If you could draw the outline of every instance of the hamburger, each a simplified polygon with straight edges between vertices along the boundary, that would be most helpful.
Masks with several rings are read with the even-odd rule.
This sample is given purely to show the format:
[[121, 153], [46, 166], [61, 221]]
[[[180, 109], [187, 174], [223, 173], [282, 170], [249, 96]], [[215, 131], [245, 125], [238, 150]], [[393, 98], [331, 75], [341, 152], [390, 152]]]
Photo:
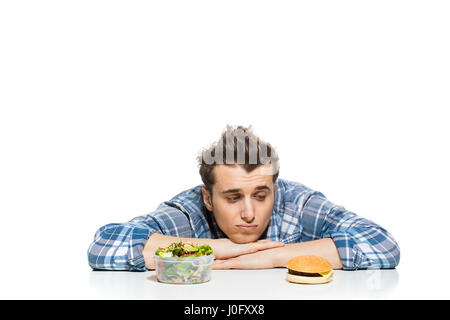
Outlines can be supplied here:
[[318, 256], [308, 255], [298, 256], [291, 259], [287, 262], [288, 273], [286, 275], [286, 280], [290, 282], [308, 284], [317, 284], [326, 283], [332, 280], [333, 272], [331, 264], [327, 259]]

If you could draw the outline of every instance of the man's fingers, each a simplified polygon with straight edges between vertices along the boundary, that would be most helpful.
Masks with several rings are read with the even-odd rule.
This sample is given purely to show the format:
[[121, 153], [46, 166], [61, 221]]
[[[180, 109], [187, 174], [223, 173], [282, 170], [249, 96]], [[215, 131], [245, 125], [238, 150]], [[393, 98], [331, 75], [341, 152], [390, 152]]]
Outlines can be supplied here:
[[248, 249], [242, 254], [254, 253], [258, 251], [274, 248], [280, 247], [284, 246], [284, 243], [267, 239], [263, 239], [265, 240], [259, 240], [255, 242], [251, 243], [248, 244]]
[[264, 239], [256, 241], [256, 243], [269, 244], [284, 245], [284, 243], [279, 241], [269, 240], [271, 239]]
[[254, 243], [258, 246], [256, 247], [258, 250], [262, 250], [272, 248], [285, 246], [283, 242], [268, 240], [270, 239], [263, 239], [265, 240], [260, 240]]
[[236, 264], [234, 259], [232, 257], [231, 259], [223, 260], [214, 260], [212, 267], [212, 269], [229, 269], [234, 268]]
[[224, 269], [223, 266], [224, 265], [224, 261], [227, 261], [225, 260], [214, 260], [213, 264], [212, 265], [212, 269]]

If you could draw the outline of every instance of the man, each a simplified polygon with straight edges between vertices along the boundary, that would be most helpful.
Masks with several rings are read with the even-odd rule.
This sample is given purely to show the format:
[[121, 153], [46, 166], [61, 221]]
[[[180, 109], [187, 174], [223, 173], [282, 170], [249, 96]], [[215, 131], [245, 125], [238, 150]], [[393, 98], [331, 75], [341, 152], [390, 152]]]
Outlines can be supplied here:
[[285, 267], [288, 260], [295, 256], [309, 254], [321, 256], [329, 260], [333, 268], [349, 270], [372, 268], [394, 268], [399, 264], [400, 252], [397, 243], [387, 231], [376, 224], [330, 202], [322, 193], [313, 190], [302, 184], [279, 178], [279, 160], [276, 151], [267, 143], [255, 136], [250, 128], [227, 126], [218, 142], [202, 152], [198, 158], [203, 184], [182, 192], [168, 201], [161, 203], [155, 211], [145, 216], [140, 216], [126, 223], [113, 223], [104, 226], [97, 231], [93, 242], [88, 249], [88, 262], [93, 269], [143, 271], [154, 268], [152, 256], [158, 247], [166, 247], [171, 243], [180, 241], [211, 245], [215, 256], [213, 269], [256, 269]]

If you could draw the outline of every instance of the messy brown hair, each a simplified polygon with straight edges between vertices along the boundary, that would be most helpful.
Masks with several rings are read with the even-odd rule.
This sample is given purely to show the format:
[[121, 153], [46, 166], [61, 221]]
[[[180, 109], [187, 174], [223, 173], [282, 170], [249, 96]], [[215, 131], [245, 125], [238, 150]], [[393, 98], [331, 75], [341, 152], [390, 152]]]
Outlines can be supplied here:
[[239, 126], [235, 127], [227, 125], [219, 140], [202, 151], [197, 158], [200, 175], [205, 187], [212, 196], [212, 187], [215, 183], [215, 179], [213, 171], [214, 167], [218, 164], [223, 164], [229, 166], [234, 166], [239, 165], [244, 168], [246, 172], [250, 172], [260, 166], [268, 163], [272, 163], [272, 179], [274, 184], [279, 174], [279, 160], [278, 155], [274, 148], [268, 143], [262, 140], [254, 134], [251, 126], [247, 127]]

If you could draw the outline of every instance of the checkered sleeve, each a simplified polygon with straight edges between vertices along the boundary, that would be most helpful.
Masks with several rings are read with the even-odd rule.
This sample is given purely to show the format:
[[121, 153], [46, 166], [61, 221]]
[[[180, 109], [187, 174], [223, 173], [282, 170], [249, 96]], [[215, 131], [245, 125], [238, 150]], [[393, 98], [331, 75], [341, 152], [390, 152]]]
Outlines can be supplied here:
[[308, 233], [315, 235], [315, 238], [332, 238], [337, 248], [343, 265], [343, 269], [349, 270], [364, 269], [393, 268], [398, 265], [400, 258], [400, 252], [398, 244], [389, 232], [375, 223], [367, 219], [360, 217], [354, 213], [347, 210], [344, 207], [335, 205], [329, 201], [320, 193], [316, 193], [309, 198], [303, 209], [303, 217]]
[[125, 223], [111, 223], [104, 226], [97, 230], [93, 240], [88, 249], [88, 262], [92, 269], [113, 270], [145, 271], [145, 261], [142, 252], [145, 245], [149, 237], [156, 232], [166, 235], [182, 237], [192, 237], [192, 232], [188, 218], [182, 211], [167, 205], [161, 204], [156, 211], [144, 216], [137, 217], [130, 221]]

